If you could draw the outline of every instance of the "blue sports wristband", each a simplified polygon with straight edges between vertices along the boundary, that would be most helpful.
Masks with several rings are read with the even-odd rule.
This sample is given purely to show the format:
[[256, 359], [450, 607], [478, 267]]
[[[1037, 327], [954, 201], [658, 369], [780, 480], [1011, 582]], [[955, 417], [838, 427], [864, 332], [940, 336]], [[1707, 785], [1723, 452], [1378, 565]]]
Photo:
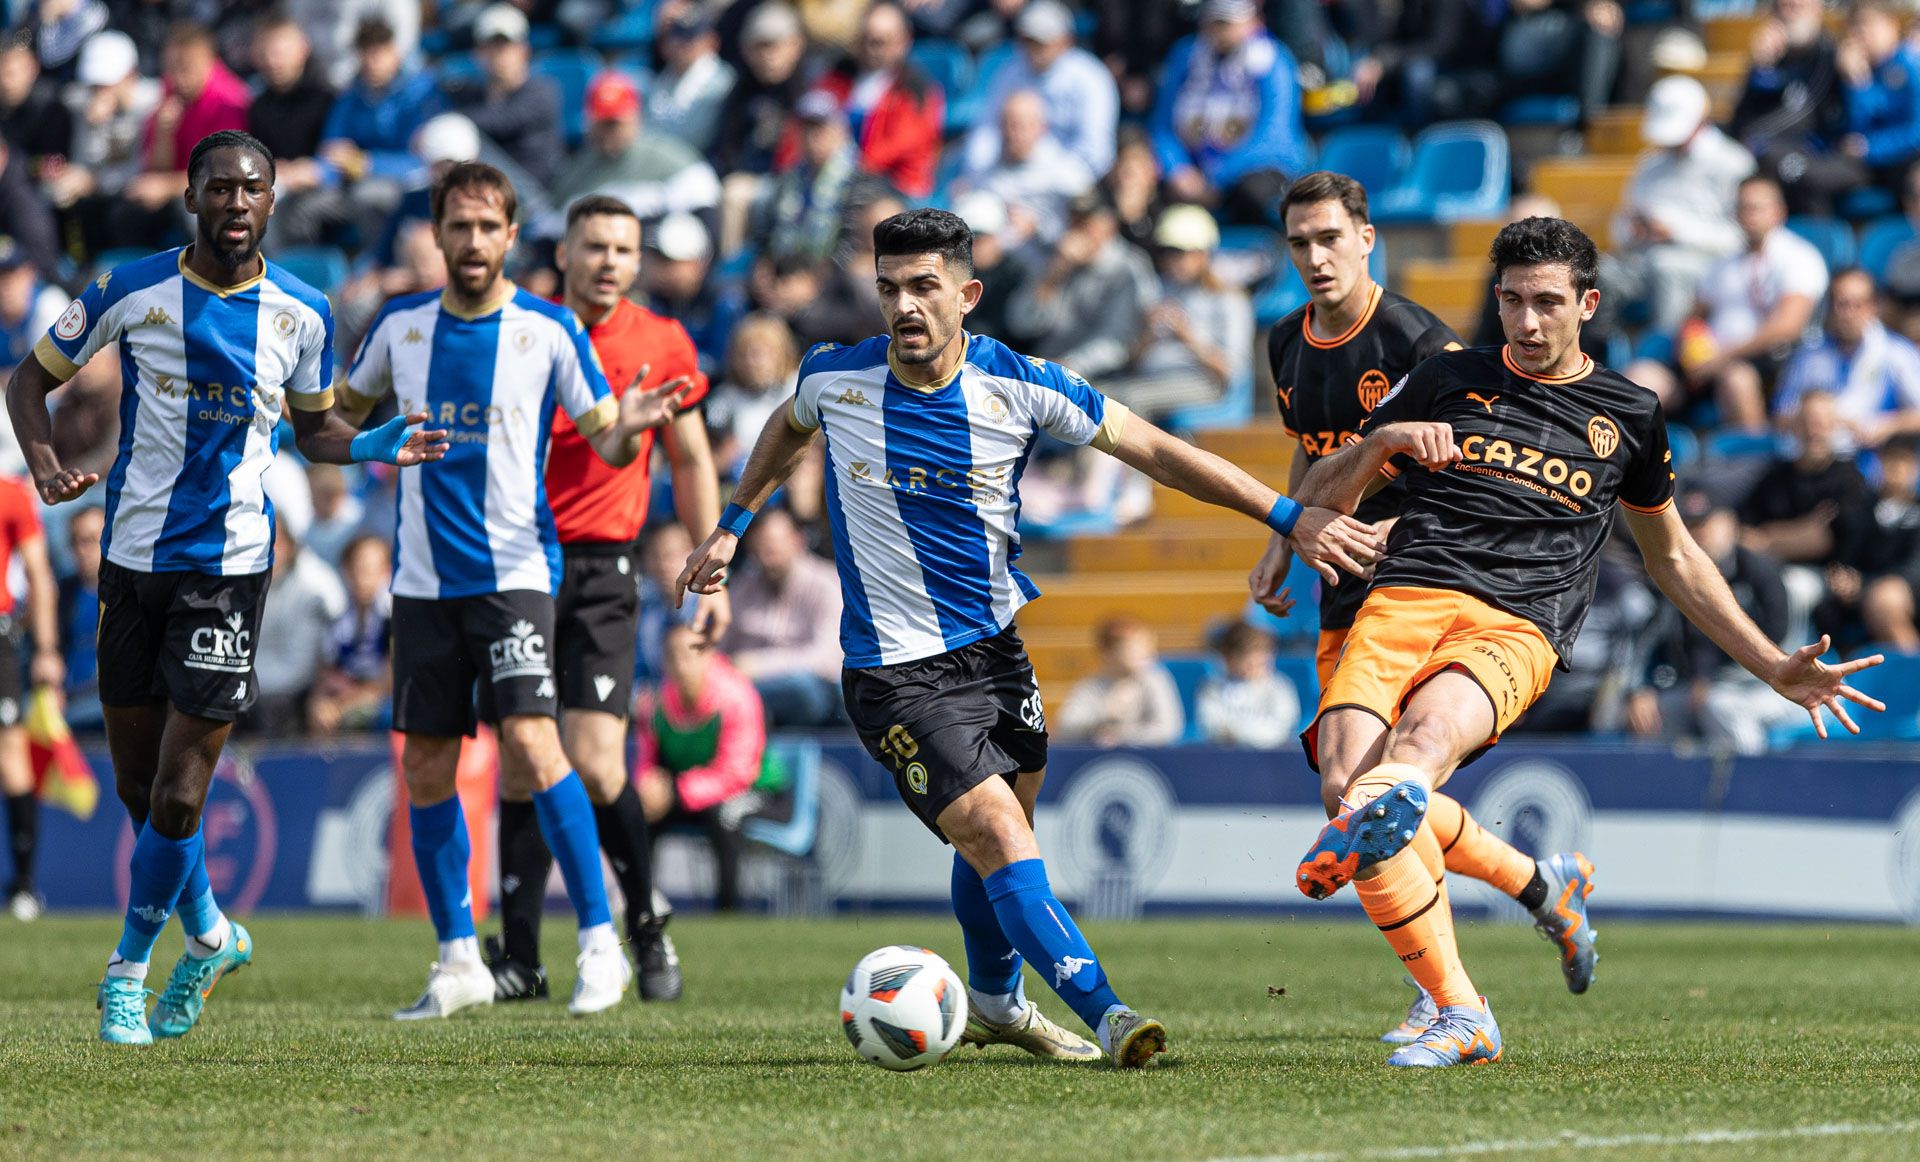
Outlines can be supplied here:
[[351, 460], [356, 463], [375, 461], [391, 464], [396, 464], [398, 453], [411, 435], [405, 414], [397, 416], [376, 428], [361, 432], [350, 441], [349, 450]]
[[1304, 509], [1302, 506], [1285, 496], [1280, 496], [1276, 500], [1265, 520], [1267, 526], [1284, 537], [1290, 535]]
[[740, 505], [731, 503], [725, 508], [717, 526], [719, 530], [727, 532], [736, 537], [742, 536], [754, 518], [756, 513]]

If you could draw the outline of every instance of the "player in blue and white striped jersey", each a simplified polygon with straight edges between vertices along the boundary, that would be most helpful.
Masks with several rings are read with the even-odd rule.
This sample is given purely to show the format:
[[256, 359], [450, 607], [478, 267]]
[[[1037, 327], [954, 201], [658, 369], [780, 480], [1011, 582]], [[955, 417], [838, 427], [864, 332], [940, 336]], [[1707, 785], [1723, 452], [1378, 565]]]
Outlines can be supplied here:
[[422, 996], [395, 1019], [439, 1018], [495, 999], [494, 976], [482, 962], [467, 896], [468, 833], [454, 786], [462, 737], [475, 733], [475, 682], [481, 717], [498, 725], [502, 776], [530, 787], [542, 835], [560, 867], [580, 924], [579, 972], [570, 1008], [578, 1016], [617, 1004], [633, 975], [611, 923], [591, 800], [561, 747], [550, 649], [563, 563], [543, 478], [555, 407], [562, 408], [599, 456], [616, 467], [634, 461], [642, 434], [672, 419], [685, 378], [613, 396], [587, 333], [571, 310], [520, 290], [501, 273], [517, 234], [515, 192], [500, 170], [475, 162], [448, 170], [431, 193], [434, 229], [450, 274], [444, 292], [395, 298], [381, 311], [349, 371], [342, 407], [358, 415], [389, 391], [452, 431], [446, 459], [401, 483], [392, 615], [394, 720], [405, 739], [402, 762], [409, 791], [413, 849], [441, 950]]
[[[1165, 434], [1063, 367], [1022, 355], [960, 326], [984, 290], [972, 271], [971, 233], [959, 218], [943, 210], [916, 210], [888, 219], [874, 230], [878, 290], [889, 333], [848, 348], [818, 346], [804, 359], [795, 396], [765, 427], [719, 527], [689, 559], [679, 586], [704, 594], [717, 588], [752, 516], [795, 467], [817, 434], [827, 441], [827, 504], [843, 591], [844, 692], [849, 714], [868, 752], [893, 770], [900, 796], [930, 829], [954, 845], [952, 903], [965, 937], [969, 968], [969, 1043], [1013, 1043], [1037, 1055], [1065, 1058], [1108, 1056], [1117, 1067], [1145, 1066], [1165, 1045], [1165, 1028], [1119, 1002], [1096, 955], [1051, 891], [1030, 824], [1047, 757], [1044, 708], [1012, 618], [1039, 591], [1015, 567], [1020, 474], [1040, 433], [1107, 452], [1171, 487], [1267, 522], [1333, 583], [1333, 565], [1363, 570], [1380, 550], [1378, 531], [1323, 509], [1304, 510], [1227, 462]], [[1048, 1021], [1020, 992], [1021, 958], [1032, 963], [1099, 1038], [1099, 1048]]]
[[[409, 430], [427, 417], [403, 414], [377, 430], [360, 434], [332, 414], [332, 319], [325, 296], [259, 256], [259, 244], [273, 206], [274, 161], [265, 147], [247, 134], [225, 131], [204, 138], [190, 154], [185, 205], [197, 222], [194, 243], [101, 274], [66, 310], [8, 384], [8, 410], [42, 499], [51, 504], [78, 498], [99, 478], [59, 466], [45, 397], [104, 347], [118, 342], [123, 386], [119, 451], [107, 479], [99, 635], [100, 692], [119, 794], [140, 833], [131, 860], [129, 903], [123, 935], [98, 992], [102, 1040], [132, 1044], [185, 1034], [197, 1020], [206, 994], [221, 976], [251, 961], [250, 935], [222, 915], [209, 888], [199, 825], [209, 782], [234, 718], [254, 701], [253, 652], [272, 561], [273, 515], [261, 478], [276, 454], [278, 424], [290, 415], [300, 451], [311, 460], [341, 463], [374, 459], [405, 466], [436, 460], [445, 452], [444, 432]], [[151, 1016], [146, 1013], [144, 979], [153, 944], [177, 902], [189, 942]]]

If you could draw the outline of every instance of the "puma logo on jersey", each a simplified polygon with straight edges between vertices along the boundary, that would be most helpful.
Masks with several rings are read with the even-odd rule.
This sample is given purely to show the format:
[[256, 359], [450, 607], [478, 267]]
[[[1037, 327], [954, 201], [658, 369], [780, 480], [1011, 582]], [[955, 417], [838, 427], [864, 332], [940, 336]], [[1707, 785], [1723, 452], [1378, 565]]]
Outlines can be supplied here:
[[1467, 398], [1481, 404], [1486, 410], [1489, 415], [1492, 411], [1494, 403], [1499, 399], [1500, 395], [1483, 396], [1476, 392], [1467, 392]]
[[421, 331], [416, 327], [410, 327], [400, 341], [404, 344], [419, 344], [424, 342], [424, 337]]
[[872, 406], [870, 400], [859, 389], [849, 388], [842, 393], [835, 401], [837, 403], [861, 406]]
[[176, 322], [164, 308], [156, 306], [149, 309], [143, 320], [143, 325], [171, 325]]

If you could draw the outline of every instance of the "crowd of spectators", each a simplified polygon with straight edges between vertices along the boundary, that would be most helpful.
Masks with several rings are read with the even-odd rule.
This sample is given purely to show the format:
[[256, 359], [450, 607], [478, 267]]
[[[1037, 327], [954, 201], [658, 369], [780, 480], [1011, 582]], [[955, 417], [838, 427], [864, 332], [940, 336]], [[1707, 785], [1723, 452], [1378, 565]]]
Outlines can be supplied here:
[[[1684, 3], [1649, 27], [1614, 0], [319, 0], [143, 3], [37, 0], [0, 44], [0, 365], [22, 360], [74, 288], [127, 255], [186, 241], [183, 160], [195, 139], [218, 128], [248, 128], [279, 160], [268, 254], [330, 283], [343, 364], [386, 297], [437, 287], [447, 275], [428, 224], [430, 182], [450, 164], [479, 157], [508, 171], [521, 195], [524, 229], [511, 274], [536, 293], [558, 293], [551, 252], [568, 203], [591, 192], [624, 198], [646, 223], [641, 301], [686, 325], [715, 388], [704, 409], [723, 476], [735, 474], [814, 341], [855, 342], [881, 329], [871, 271], [871, 225], [910, 204], [948, 204], [973, 227], [985, 296], [969, 325], [1084, 373], [1138, 411], [1159, 418], [1225, 398], [1256, 376], [1255, 270], [1222, 259], [1223, 230], [1273, 226], [1273, 205], [1327, 126], [1369, 120], [1412, 131], [1442, 119], [1496, 116], [1518, 98], [1571, 98], [1583, 122], [1604, 105], [1645, 101], [1644, 150], [1613, 220], [1591, 348], [1661, 394], [1672, 419], [1717, 439], [1748, 438], [1746, 457], [1690, 502], [1731, 578], [1781, 577], [1783, 630], [1829, 629], [1841, 643], [1919, 649], [1913, 453], [1920, 418], [1920, 240], [1894, 246], [1873, 268], [1832, 267], [1788, 219], [1903, 211], [1920, 238], [1920, 47], [1899, 4], [1861, 0], [1840, 16], [1814, 0], [1775, 0], [1752, 38], [1750, 72], [1725, 122], [1686, 68], [1704, 53]], [[261, 733], [379, 728], [386, 720], [384, 585], [395, 479], [379, 469], [307, 467], [288, 451], [271, 479], [283, 534], [262, 657]], [[749, 683], [775, 726], [836, 724], [838, 595], [821, 526], [820, 464], [805, 464], [746, 546], [725, 673]], [[1061, 735], [1141, 741], [1199, 735], [1249, 745], [1247, 705], [1294, 722], [1266, 637], [1232, 630], [1188, 728], [1152, 669], [1150, 631], [1119, 624], [1103, 633], [1101, 673], [1055, 716]], [[1614, 710], [1580, 721], [1653, 732], [1697, 729], [1720, 672], [1685, 635], [1656, 650], [1636, 636], [1644, 582], [1615, 560], [1588, 636]], [[98, 722], [89, 649], [101, 513], [83, 508], [51, 515], [76, 723]], [[1032, 466], [1028, 509], [1046, 519], [1096, 507], [1122, 521], [1147, 510], [1149, 490], [1106, 458], [1044, 448]], [[81, 470], [105, 472], [118, 441], [118, 381], [108, 352], [57, 397], [60, 455]], [[688, 550], [678, 529], [657, 524], [641, 555], [650, 611]], [[660, 681], [673, 625], [651, 612], [641, 630], [641, 677]], [[615, 44], [605, 32], [647, 12], [647, 34]], [[1893, 196], [1879, 211], [1857, 208], [1863, 189]], [[10, 436], [0, 439], [0, 468], [19, 469]], [[1516, 198], [1514, 213], [1554, 211], [1536, 198]], [[1498, 338], [1490, 310], [1476, 341]]]

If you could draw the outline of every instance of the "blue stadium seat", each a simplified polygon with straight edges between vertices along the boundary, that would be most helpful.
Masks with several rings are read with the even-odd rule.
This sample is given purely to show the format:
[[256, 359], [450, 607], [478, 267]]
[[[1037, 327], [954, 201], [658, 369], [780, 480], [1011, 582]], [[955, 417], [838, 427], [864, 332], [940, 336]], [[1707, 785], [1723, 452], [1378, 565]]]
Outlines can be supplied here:
[[1815, 246], [1831, 271], [1852, 265], [1855, 261], [1856, 245], [1852, 228], [1845, 222], [1837, 219], [1804, 215], [1797, 215], [1789, 218], [1787, 225], [1790, 230]]
[[563, 129], [569, 145], [577, 144], [583, 138], [585, 126], [585, 98], [590, 82], [604, 67], [598, 53], [588, 49], [568, 48], [536, 52], [532, 62], [533, 71], [551, 78], [559, 88]]
[[1201, 739], [1196, 710], [1198, 689], [1207, 678], [1218, 675], [1218, 664], [1211, 654], [1191, 656], [1168, 656], [1161, 659], [1162, 664], [1172, 678], [1179, 695], [1185, 721], [1185, 731], [1180, 742], [1195, 742]]
[[1296, 271], [1289, 265], [1275, 275], [1255, 297], [1254, 302], [1257, 328], [1263, 330], [1305, 304], [1310, 296]]
[[97, 254], [93, 260], [92, 269], [96, 272], [104, 272], [150, 256], [155, 251], [151, 249], [138, 247], [112, 248]]
[[631, 52], [647, 50], [653, 42], [654, 8], [652, 0], [640, 0], [626, 5], [595, 32], [592, 41], [593, 47], [604, 52]]
[[1534, 127], [1538, 126], [1571, 128], [1579, 124], [1581, 110], [1578, 98], [1568, 95], [1536, 94], [1509, 101], [1499, 111], [1499, 121], [1505, 125]]
[[[1920, 741], [1920, 657], [1896, 653], [1882, 647], [1868, 647], [1859, 653], [1884, 652], [1887, 660], [1881, 665], [1862, 671], [1852, 677], [1850, 684], [1861, 692], [1884, 702], [1887, 709], [1881, 713], [1850, 706], [1850, 713], [1860, 728], [1859, 741]], [[1773, 729], [1769, 732], [1770, 749], [1780, 749], [1818, 740], [1810, 719], [1801, 719]], [[1828, 720], [1829, 739], [1844, 740], [1856, 738]]]
[[1863, 231], [1858, 248], [1858, 263], [1879, 281], [1883, 279], [1891, 259], [1900, 248], [1916, 238], [1916, 229], [1910, 220], [1900, 215], [1892, 215], [1872, 221]]
[[1315, 658], [1311, 655], [1287, 654], [1276, 658], [1276, 670], [1293, 684], [1300, 701], [1303, 726], [1311, 720], [1319, 700], [1320, 692]]
[[1773, 432], [1748, 432], [1733, 430], [1724, 430], [1710, 433], [1704, 442], [1705, 454], [1709, 460], [1732, 460], [1750, 458], [1771, 458], [1781, 451], [1780, 438]]
[[1250, 372], [1229, 382], [1221, 398], [1213, 402], [1177, 410], [1168, 415], [1167, 423], [1173, 430], [1191, 432], [1240, 427], [1250, 422], [1254, 413], [1255, 375]]
[[269, 257], [296, 278], [329, 295], [345, 282], [349, 272], [349, 264], [345, 253], [335, 246], [305, 246], [289, 248]]
[[1679, 473], [1688, 472], [1702, 457], [1702, 445], [1698, 435], [1691, 428], [1671, 422], [1667, 425], [1672, 471]]
[[950, 136], [970, 128], [980, 113], [979, 95], [973, 58], [963, 45], [953, 41], [930, 39], [915, 41], [909, 58], [921, 67], [942, 90], [945, 98], [944, 132]]
[[742, 822], [742, 833], [746, 838], [796, 858], [804, 858], [811, 853], [818, 833], [820, 745], [812, 739], [768, 739], [767, 747], [786, 768], [790, 779], [789, 790], [793, 806], [791, 817], [785, 822], [750, 816]]
[[1403, 135], [1392, 127], [1376, 125], [1355, 125], [1342, 127], [1327, 134], [1321, 141], [1317, 164], [1320, 169], [1345, 174], [1356, 179], [1375, 197], [1397, 186], [1409, 169], [1412, 155], [1410, 146]]
[[444, 89], [467, 84], [484, 84], [484, 70], [478, 60], [470, 53], [448, 54], [437, 62], [435, 69], [440, 86]]
[[1849, 191], [1840, 201], [1838, 209], [1842, 217], [1855, 222], [1876, 218], [1896, 211], [1898, 207], [1896, 199], [1890, 191], [1880, 187], [1866, 186]]
[[1375, 222], [1447, 222], [1498, 217], [1505, 209], [1511, 180], [1509, 149], [1505, 131], [1492, 121], [1462, 121], [1438, 124], [1422, 131], [1416, 140], [1410, 170], [1398, 185], [1374, 200], [1372, 211]]

